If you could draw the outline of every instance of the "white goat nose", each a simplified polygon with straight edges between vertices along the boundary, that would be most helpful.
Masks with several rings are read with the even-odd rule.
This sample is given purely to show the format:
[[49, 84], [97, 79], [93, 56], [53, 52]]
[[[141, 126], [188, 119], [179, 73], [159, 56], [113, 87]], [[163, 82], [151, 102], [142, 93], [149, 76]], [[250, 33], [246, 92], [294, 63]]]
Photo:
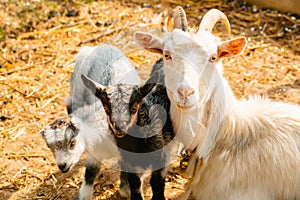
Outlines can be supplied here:
[[192, 95], [193, 93], [194, 95], [194, 89], [188, 86], [180, 86], [177, 90], [178, 93], [181, 98], [186, 98]]

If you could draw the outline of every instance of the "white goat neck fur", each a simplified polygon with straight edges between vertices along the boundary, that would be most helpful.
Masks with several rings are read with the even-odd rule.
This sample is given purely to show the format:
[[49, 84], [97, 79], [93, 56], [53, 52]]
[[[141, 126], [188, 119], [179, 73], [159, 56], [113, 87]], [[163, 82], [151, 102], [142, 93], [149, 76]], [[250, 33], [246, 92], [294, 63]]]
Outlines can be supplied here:
[[[268, 200], [279, 199], [300, 199], [300, 108], [299, 106], [276, 102], [264, 98], [256, 97], [252, 97], [248, 100], [236, 100], [227, 82], [221, 78], [222, 87], [216, 87], [211, 94], [210, 102], [206, 102], [202, 108], [197, 108], [190, 112], [182, 112], [177, 108], [172, 105], [171, 114], [174, 125], [175, 131], [180, 139], [188, 147], [193, 148], [197, 147], [196, 156], [204, 159], [204, 166], [201, 170], [198, 165], [195, 172], [191, 186], [193, 193], [197, 200], [216, 200], [231, 199], [235, 200], [244, 199]], [[219, 97], [222, 93], [227, 94]], [[224, 111], [224, 115], [220, 111]]]
[[[272, 101], [264, 98], [252, 97], [248, 100], [237, 100], [234, 96], [228, 83], [222, 75], [222, 61], [213, 59], [219, 52], [219, 47], [224, 47], [230, 44], [230, 41], [223, 43], [210, 32], [200, 30], [197, 34], [187, 33], [176, 28], [162, 39], [153, 39], [160, 44], [163, 51], [171, 53], [171, 59], [164, 59], [165, 82], [171, 103], [171, 118], [173, 123], [176, 139], [184, 144], [186, 148], [194, 151], [189, 167], [190, 171], [194, 172], [191, 185], [183, 199], [188, 196], [191, 190], [196, 200], [275, 200], [300, 199], [300, 107], [296, 105], [291, 105]], [[180, 87], [191, 92], [190, 98], [185, 101], [179, 91]], [[235, 55], [242, 52], [246, 44], [240, 43], [238, 51], [229, 52], [223, 56]], [[195, 167], [195, 159], [199, 159], [205, 162], [199, 162]], [[194, 106], [188, 110], [181, 110], [183, 104], [185, 108]], [[157, 47], [154, 41], [152, 46]], [[244, 40], [241, 38], [234, 41]]]

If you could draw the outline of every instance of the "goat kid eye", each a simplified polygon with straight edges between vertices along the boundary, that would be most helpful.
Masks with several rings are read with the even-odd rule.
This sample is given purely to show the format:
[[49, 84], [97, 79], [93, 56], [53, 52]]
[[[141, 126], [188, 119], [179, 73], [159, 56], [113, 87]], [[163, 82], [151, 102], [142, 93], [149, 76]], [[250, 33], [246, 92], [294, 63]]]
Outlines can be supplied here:
[[169, 52], [165, 52], [164, 54], [164, 58], [167, 60], [171, 60], [172, 58], [171, 54]]
[[217, 60], [217, 56], [216, 55], [212, 55], [209, 60], [211, 62], [215, 62]]
[[76, 144], [76, 140], [73, 140], [70, 145], [71, 148], [74, 148]]
[[137, 106], [133, 106], [130, 110], [131, 113], [135, 113], [137, 110]]

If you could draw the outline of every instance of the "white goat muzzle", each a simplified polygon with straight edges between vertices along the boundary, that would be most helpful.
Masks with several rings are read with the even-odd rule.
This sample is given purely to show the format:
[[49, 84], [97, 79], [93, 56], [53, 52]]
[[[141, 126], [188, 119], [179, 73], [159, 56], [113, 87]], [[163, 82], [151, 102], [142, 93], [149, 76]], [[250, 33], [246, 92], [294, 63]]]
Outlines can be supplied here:
[[[172, 90], [174, 103], [181, 109], [185, 110], [190, 109], [196, 105], [197, 103], [198, 91], [197, 87], [199, 83], [200, 82], [198, 82], [201, 76], [197, 70], [196, 69], [196, 68], [189, 64], [184, 64], [186, 65], [181, 65], [181, 70], [179, 67], [177, 74], [178, 74], [176, 78], [173, 78], [172, 82], [167, 82], [172, 84], [173, 85], [171, 88], [167, 88]], [[183, 70], [183, 73], [178, 73]]]
[[191, 87], [189, 85], [183, 84], [185, 85], [181, 84], [177, 89], [176, 94], [177, 100], [177, 104], [180, 108], [184, 109], [188, 109], [192, 107], [196, 103], [196, 99], [194, 94], [195, 92], [195, 90]]

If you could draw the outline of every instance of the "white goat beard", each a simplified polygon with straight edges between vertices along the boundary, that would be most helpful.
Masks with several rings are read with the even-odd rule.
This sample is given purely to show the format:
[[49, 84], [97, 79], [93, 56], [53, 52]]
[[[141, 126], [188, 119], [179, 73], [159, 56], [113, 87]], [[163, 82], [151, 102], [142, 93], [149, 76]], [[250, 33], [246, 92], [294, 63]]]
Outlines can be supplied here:
[[[202, 122], [205, 127], [204, 126], [205, 135], [202, 141], [201, 146], [199, 143], [196, 153], [200, 159], [205, 159], [209, 153], [213, 148], [216, 142], [218, 134], [223, 123], [225, 112], [226, 107], [221, 100], [221, 102], [220, 103], [218, 98], [225, 98], [223, 90], [219, 90], [219, 92], [211, 88], [211, 90], [207, 90], [206, 94], [203, 99], [203, 102], [199, 105], [204, 105], [201, 109], [201, 119], [206, 119], [207, 121], [206, 122]], [[205, 112], [209, 112], [208, 116], [205, 116], [208, 114]], [[213, 106], [214, 108], [211, 107]]]

